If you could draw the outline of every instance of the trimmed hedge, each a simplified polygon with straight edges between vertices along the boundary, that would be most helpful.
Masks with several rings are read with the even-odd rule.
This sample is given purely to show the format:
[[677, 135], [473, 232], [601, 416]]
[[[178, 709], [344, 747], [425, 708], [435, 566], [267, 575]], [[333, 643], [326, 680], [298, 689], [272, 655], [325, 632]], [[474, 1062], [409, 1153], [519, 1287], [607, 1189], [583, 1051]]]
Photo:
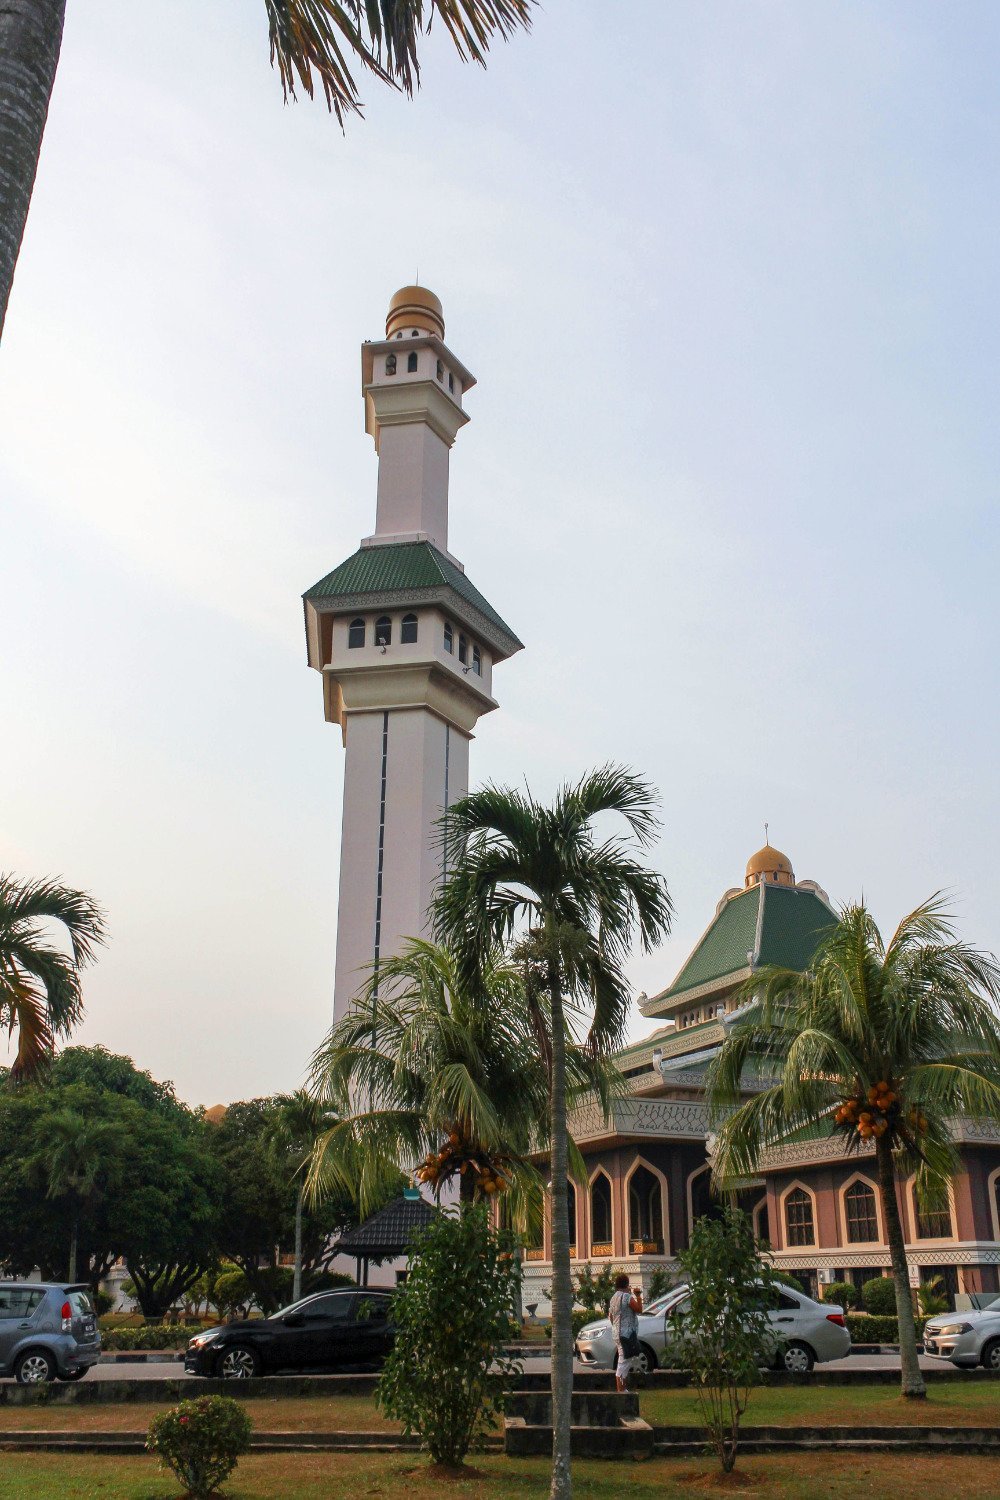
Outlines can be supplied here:
[[177, 1350], [186, 1348], [189, 1339], [203, 1327], [211, 1325], [189, 1324], [185, 1325], [143, 1325], [136, 1327], [124, 1327], [102, 1330], [102, 1349], [111, 1352], [166, 1350]]
[[841, 1305], [846, 1311], [857, 1308], [860, 1298], [858, 1290], [851, 1282], [833, 1282], [828, 1284], [821, 1289], [822, 1301]]
[[856, 1343], [875, 1343], [898, 1344], [899, 1340], [898, 1321], [896, 1317], [874, 1316], [864, 1313], [846, 1313], [845, 1320], [851, 1334], [852, 1341]]

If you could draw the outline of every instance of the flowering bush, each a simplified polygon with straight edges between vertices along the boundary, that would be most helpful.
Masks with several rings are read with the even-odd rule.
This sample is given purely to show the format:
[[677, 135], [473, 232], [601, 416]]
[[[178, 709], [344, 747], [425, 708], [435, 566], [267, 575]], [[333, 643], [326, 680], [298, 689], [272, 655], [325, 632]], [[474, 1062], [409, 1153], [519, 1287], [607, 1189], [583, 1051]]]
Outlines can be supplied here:
[[228, 1397], [209, 1396], [181, 1402], [175, 1407], [155, 1417], [149, 1428], [147, 1446], [186, 1488], [191, 1500], [206, 1500], [232, 1473], [240, 1456], [249, 1451], [252, 1423], [242, 1404]]

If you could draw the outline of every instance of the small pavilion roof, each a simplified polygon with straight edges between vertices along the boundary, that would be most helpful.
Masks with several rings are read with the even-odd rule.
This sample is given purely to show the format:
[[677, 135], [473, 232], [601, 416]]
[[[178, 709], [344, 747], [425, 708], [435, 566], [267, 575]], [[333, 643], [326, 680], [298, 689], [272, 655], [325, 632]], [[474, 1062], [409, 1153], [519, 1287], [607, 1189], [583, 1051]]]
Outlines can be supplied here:
[[347, 1232], [333, 1248], [334, 1252], [362, 1258], [382, 1259], [404, 1255], [412, 1238], [434, 1218], [439, 1211], [423, 1198], [401, 1195], [354, 1229]]

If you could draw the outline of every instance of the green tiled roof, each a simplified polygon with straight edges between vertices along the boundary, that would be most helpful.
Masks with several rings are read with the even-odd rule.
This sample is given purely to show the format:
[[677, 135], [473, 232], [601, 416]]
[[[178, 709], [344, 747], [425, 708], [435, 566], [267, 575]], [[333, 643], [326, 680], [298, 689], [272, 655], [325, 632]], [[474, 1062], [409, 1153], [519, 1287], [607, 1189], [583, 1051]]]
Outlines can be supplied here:
[[[799, 971], [807, 966], [825, 930], [836, 920], [828, 905], [812, 891], [764, 883], [752, 887], [727, 900], [670, 987], [653, 1000], [667, 1002], [691, 990], [734, 975], [748, 968], [776, 964]], [[759, 922], [761, 901], [764, 914]]]
[[309, 589], [303, 598], [317, 604], [369, 594], [451, 589], [520, 648], [522, 644], [510, 628], [463, 572], [429, 542], [376, 545], [362, 548]]

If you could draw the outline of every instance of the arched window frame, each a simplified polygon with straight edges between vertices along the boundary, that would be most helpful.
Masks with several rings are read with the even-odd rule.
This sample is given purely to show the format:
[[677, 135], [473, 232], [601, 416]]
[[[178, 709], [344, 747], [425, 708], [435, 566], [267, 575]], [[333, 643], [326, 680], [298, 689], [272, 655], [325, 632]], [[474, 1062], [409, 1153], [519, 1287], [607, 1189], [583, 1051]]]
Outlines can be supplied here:
[[[861, 1171], [852, 1174], [841, 1186], [838, 1191], [838, 1198], [842, 1244], [847, 1247], [882, 1244], [885, 1242], [885, 1237], [880, 1196], [876, 1184]], [[871, 1190], [874, 1196], [878, 1236], [878, 1240], [862, 1241], [852, 1241], [849, 1237], [848, 1226], [847, 1193], [859, 1181]]]
[[993, 1237], [995, 1241], [1000, 1242], [1000, 1195], [1000, 1165], [987, 1176], [987, 1194], [990, 1207], [993, 1229]]
[[472, 654], [472, 666], [474, 674], [482, 676], [482, 654], [479, 646], [474, 644]]
[[[783, 1248], [793, 1250], [814, 1248], [818, 1245], [817, 1232], [817, 1202], [815, 1192], [803, 1182], [796, 1180], [788, 1184], [779, 1197], [779, 1214]], [[810, 1212], [812, 1232], [812, 1239], [807, 1242], [792, 1243], [789, 1237], [789, 1229], [787, 1215], [787, 1201], [790, 1195], [797, 1191], [803, 1191], [810, 1201]]]
[[640, 1168], [644, 1168], [658, 1180], [660, 1189], [660, 1233], [652, 1237], [663, 1241], [663, 1254], [668, 1255], [672, 1252], [668, 1226], [668, 1183], [665, 1174], [645, 1157], [640, 1155], [635, 1158], [626, 1176], [624, 1183], [624, 1200], [628, 1233], [628, 1242], [630, 1250], [633, 1239], [631, 1219], [631, 1179]]
[[911, 1232], [910, 1241], [914, 1244], [942, 1244], [955, 1242], [957, 1220], [953, 1186], [950, 1180], [946, 1185], [946, 1190], [951, 1232], [947, 1235], [923, 1236], [918, 1233], [918, 1208], [915, 1187], [915, 1175], [911, 1175], [907, 1181], [907, 1199], [909, 1207]]
[[[753, 1207], [751, 1211], [751, 1219], [754, 1238], [759, 1242], [765, 1239], [770, 1243], [770, 1214], [767, 1194], [765, 1193]], [[765, 1237], [761, 1232], [760, 1217], [763, 1212], [768, 1214], [768, 1233]]]
[[689, 1173], [686, 1182], [686, 1199], [688, 1244], [695, 1224], [695, 1218], [693, 1210], [693, 1204], [694, 1184], [697, 1179], [706, 1174], [710, 1174], [710, 1167], [707, 1163]]
[[416, 350], [409, 352], [407, 359], [407, 373], [416, 373], [418, 369], [418, 356]]
[[568, 1177], [567, 1182], [567, 1211], [570, 1249], [571, 1256], [576, 1258], [579, 1244], [579, 1198], [574, 1181]]
[[418, 639], [418, 616], [411, 612], [402, 617], [400, 628], [400, 644], [415, 644]]
[[460, 632], [458, 642], [458, 657], [460, 662], [464, 665], [468, 665], [468, 639], [464, 634]]
[[363, 648], [366, 644], [366, 622], [364, 618], [358, 617], [350, 621], [348, 629], [348, 649], [356, 649]]
[[450, 654], [453, 654], [454, 648], [454, 629], [451, 622], [446, 620], [444, 624], [443, 637], [444, 650]]
[[384, 615], [376, 620], [374, 632], [374, 643], [376, 647], [388, 646], [392, 645], [392, 621], [391, 617]]
[[[615, 1201], [614, 1184], [608, 1172], [600, 1166], [593, 1173], [588, 1182], [587, 1203], [590, 1255], [596, 1259], [613, 1259], [613, 1247], [617, 1240], [617, 1218]], [[593, 1210], [593, 1188], [598, 1178], [602, 1178], [607, 1182], [609, 1195], [611, 1236], [609, 1240], [595, 1240]], [[611, 1245], [611, 1250], [601, 1255], [595, 1255], [594, 1244]]]

